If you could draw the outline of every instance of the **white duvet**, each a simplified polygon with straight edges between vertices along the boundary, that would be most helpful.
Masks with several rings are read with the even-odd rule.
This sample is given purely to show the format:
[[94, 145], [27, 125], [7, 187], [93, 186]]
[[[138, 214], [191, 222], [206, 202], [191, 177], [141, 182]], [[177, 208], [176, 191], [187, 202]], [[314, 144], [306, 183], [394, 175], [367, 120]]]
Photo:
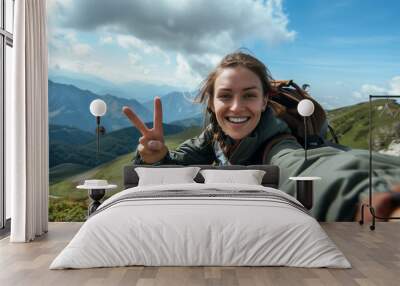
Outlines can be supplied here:
[[145, 198], [117, 201], [125, 196], [138, 192], [180, 190], [206, 192], [211, 189], [219, 191], [263, 191], [274, 196], [278, 196], [299, 204], [294, 198], [276, 189], [251, 185], [215, 184], [194, 184], [189, 184], [137, 187], [125, 190], [108, 199], [100, 206], [99, 210], [103, 209], [86, 221], [72, 240], [50, 265], [50, 269], [103, 267], [135, 265], [156, 266], [280, 266], [350, 268], [350, 264], [342, 253], [330, 239], [314, 218], [294, 206], [274, 198], [268, 199], [247, 197], [197, 197]]

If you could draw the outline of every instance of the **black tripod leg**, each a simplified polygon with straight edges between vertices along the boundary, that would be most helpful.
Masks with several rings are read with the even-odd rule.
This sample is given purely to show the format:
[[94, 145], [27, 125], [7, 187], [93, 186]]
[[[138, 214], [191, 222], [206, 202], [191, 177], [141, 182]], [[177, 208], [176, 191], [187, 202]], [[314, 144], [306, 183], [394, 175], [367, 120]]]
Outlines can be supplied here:
[[364, 212], [365, 204], [362, 204], [361, 207], [361, 219], [359, 220], [359, 224], [362, 225], [364, 224]]
[[371, 214], [372, 214], [372, 225], [370, 225], [370, 230], [375, 230], [375, 219], [376, 221], [375, 215], [375, 211], [373, 207], [369, 206]]

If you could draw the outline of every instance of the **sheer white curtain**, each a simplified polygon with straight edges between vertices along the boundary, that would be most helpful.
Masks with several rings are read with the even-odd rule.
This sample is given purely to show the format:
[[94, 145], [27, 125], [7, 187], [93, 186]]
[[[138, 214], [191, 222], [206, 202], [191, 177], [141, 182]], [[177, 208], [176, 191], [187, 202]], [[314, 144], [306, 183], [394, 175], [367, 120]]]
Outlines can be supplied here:
[[25, 242], [30, 241], [46, 232], [48, 228], [48, 89], [48, 62], [46, 28], [46, 0], [19, 0], [15, 2], [14, 37], [14, 57], [13, 90], [11, 97], [6, 99], [6, 164], [7, 168], [6, 177], [6, 187], [11, 188], [11, 231], [10, 242]]

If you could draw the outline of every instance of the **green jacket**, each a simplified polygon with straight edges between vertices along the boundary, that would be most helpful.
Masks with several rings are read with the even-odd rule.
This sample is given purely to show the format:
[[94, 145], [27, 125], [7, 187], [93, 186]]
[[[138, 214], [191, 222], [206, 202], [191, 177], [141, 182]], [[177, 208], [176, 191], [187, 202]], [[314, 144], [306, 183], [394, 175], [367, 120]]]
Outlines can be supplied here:
[[[308, 151], [308, 159], [307, 164], [304, 164], [304, 151], [298, 150], [280, 150], [273, 157], [269, 163], [280, 166], [280, 189], [292, 195], [295, 195], [295, 182], [287, 179], [290, 176], [317, 176], [323, 179], [314, 182], [314, 205], [311, 211], [314, 217], [321, 221], [349, 221], [353, 220], [359, 203], [362, 197], [367, 197], [369, 189], [369, 150], [355, 150], [345, 151], [326, 146], [314, 149]], [[400, 157], [386, 155], [372, 152], [373, 165], [372, 188], [373, 192], [386, 192], [390, 190], [390, 186], [400, 183]]]

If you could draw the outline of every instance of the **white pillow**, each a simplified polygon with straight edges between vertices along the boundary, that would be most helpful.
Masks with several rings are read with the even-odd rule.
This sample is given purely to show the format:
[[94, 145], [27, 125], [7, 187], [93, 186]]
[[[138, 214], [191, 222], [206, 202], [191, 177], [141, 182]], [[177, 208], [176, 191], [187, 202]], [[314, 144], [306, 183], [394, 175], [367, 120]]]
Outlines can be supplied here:
[[205, 170], [201, 170], [200, 172], [204, 178], [206, 183], [227, 183], [244, 184], [257, 185], [261, 185], [264, 176], [266, 172], [262, 170], [223, 170], [207, 169]]
[[138, 186], [159, 185], [172, 184], [195, 183], [194, 179], [200, 169], [199, 167], [189, 167], [167, 168], [162, 168], [140, 167], [136, 167], [135, 170], [139, 177]]

